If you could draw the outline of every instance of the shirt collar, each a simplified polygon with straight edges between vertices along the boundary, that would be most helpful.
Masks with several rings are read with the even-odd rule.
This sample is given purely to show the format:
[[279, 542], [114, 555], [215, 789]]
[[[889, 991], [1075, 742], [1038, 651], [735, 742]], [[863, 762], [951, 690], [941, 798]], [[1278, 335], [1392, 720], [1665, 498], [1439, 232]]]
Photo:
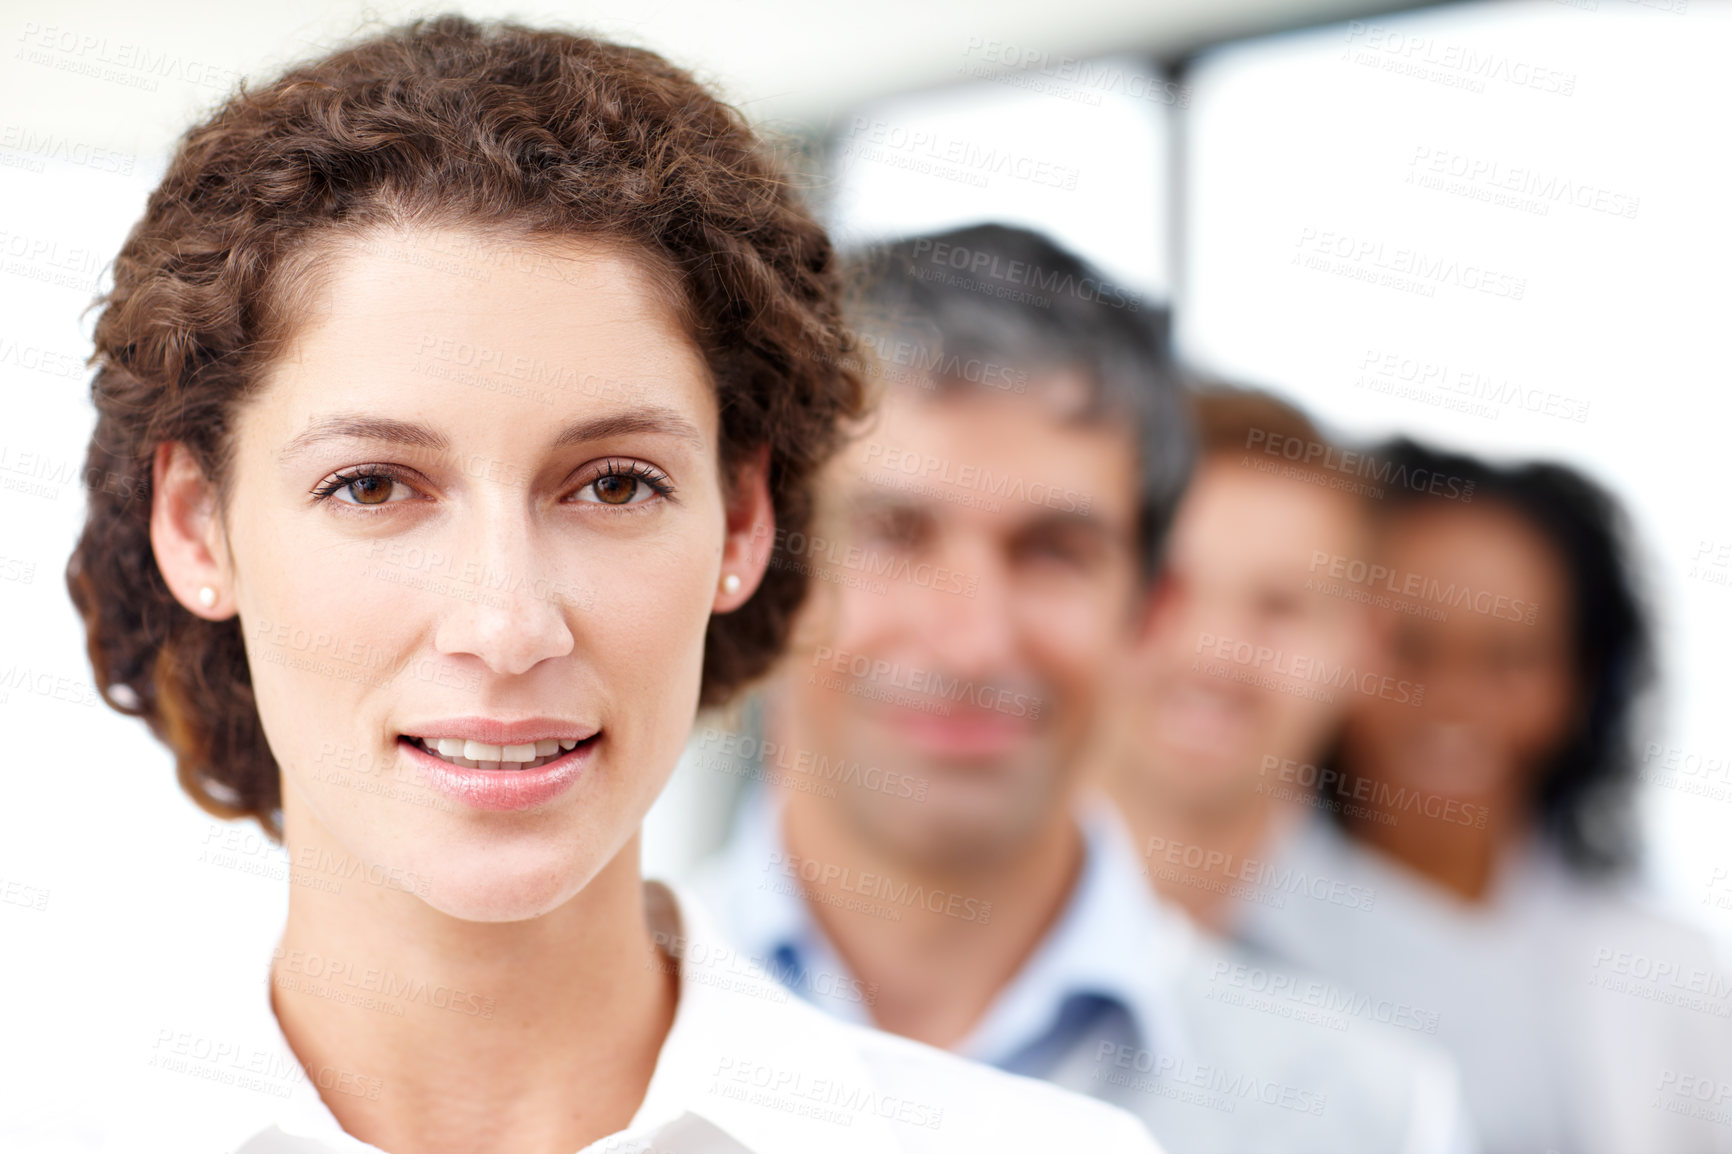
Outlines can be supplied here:
[[[652, 1150], [659, 1154], [806, 1154], [815, 1149], [860, 1154], [900, 1148], [886, 1120], [860, 1104], [875, 1099], [876, 1079], [847, 1028], [805, 1005], [724, 940], [693, 895], [649, 881], [645, 894], [656, 939], [679, 964], [679, 994], [674, 1020], [660, 1052], [642, 1104], [626, 1130], [599, 1140], [582, 1154], [630, 1154]], [[326, 1151], [336, 1154], [380, 1154], [377, 1148], [346, 1133], [310, 1083], [303, 1080], [278, 1113], [276, 1124], [241, 1147], [237, 1154]], [[270, 1006], [267, 986], [264, 1006], [273, 1039], [287, 1062], [296, 1061]]]
[[[1103, 999], [1122, 1007], [1145, 1046], [1180, 1055], [1188, 1051], [1176, 990], [1179, 975], [1196, 942], [1196, 931], [1183, 914], [1163, 904], [1151, 893], [1121, 821], [1105, 803], [1089, 803], [1076, 815], [1084, 837], [1084, 862], [1076, 885], [1056, 924], [969, 1035], [953, 1049], [964, 1056], [999, 1066], [1052, 1031], [1067, 1000], [1078, 995]], [[794, 886], [773, 884], [780, 874], [769, 867], [785, 859], [779, 799], [759, 789], [744, 799], [728, 844], [720, 856], [700, 872], [697, 888], [736, 943], [759, 959], [791, 958], [795, 973], [833, 969], [825, 986], [850, 990], [841, 961]], [[801, 993], [835, 1013], [854, 1020], [866, 1020], [865, 1004], [857, 997], [822, 997], [802, 988]], [[778, 967], [776, 976], [789, 979], [787, 967]]]
[[[810, 1150], [879, 1151], [897, 1147], [896, 1138], [877, 1114], [836, 1106], [873, 1090], [877, 1080], [845, 1028], [807, 1007], [727, 941], [692, 894], [647, 882], [653, 919], [680, 968], [680, 998], [675, 1017], [631, 1132], [660, 1129], [691, 1115], [734, 1137], [751, 1154], [807, 1154]], [[824, 1116], [839, 1109], [849, 1115], [845, 1125]]]
[[741, 799], [726, 846], [716, 858], [699, 866], [693, 879], [693, 890], [729, 938], [784, 985], [837, 1018], [861, 1025], [872, 1025], [867, 1007], [876, 992], [854, 980], [825, 934], [810, 915], [797, 880], [791, 874], [781, 833], [781, 805], [775, 792], [756, 787]]
[[1195, 932], [1183, 916], [1162, 906], [1150, 892], [1120, 819], [1105, 804], [1088, 804], [1076, 815], [1084, 837], [1084, 862], [1071, 898], [1050, 932], [956, 1051], [997, 1065], [1038, 1038], [1053, 1025], [1064, 1002], [1073, 996], [1093, 996], [1118, 1004], [1128, 1016], [1145, 1048], [1181, 1057], [1189, 1051], [1176, 991], [1181, 969], [1195, 942]]

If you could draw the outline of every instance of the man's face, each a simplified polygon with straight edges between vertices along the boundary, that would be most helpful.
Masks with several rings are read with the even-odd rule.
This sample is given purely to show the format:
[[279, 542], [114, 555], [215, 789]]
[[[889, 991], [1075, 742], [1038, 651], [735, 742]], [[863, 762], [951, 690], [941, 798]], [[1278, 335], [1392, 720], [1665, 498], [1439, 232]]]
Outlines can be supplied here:
[[813, 757], [859, 763], [863, 773], [839, 777], [837, 803], [861, 835], [904, 857], [932, 865], [974, 863], [1015, 849], [1063, 812], [1111, 656], [1131, 628], [1139, 584], [1135, 527], [1139, 487], [1135, 446], [1119, 425], [1080, 423], [1070, 416], [1083, 394], [1081, 381], [1053, 375], [1012, 399], [964, 389], [925, 395], [908, 388], [889, 389], [875, 426], [848, 447], [828, 470], [814, 541], [788, 541], [797, 561], [813, 566], [814, 591], [799, 624], [782, 702], [791, 731]]
[[[1351, 498], [1313, 485], [1257, 473], [1222, 455], [1203, 462], [1179, 511], [1168, 551], [1170, 585], [1126, 684], [1119, 729], [1126, 790], [1160, 804], [1221, 813], [1252, 801], [1269, 759], [1314, 759], [1340, 717], [1341, 705], [1297, 691], [1310, 687], [1278, 671], [1321, 660], [1327, 668], [1358, 662], [1366, 643], [1365, 616], [1345, 583], [1331, 582], [1328, 571], [1367, 558], [1364, 520]], [[1250, 664], [1235, 659], [1251, 653]]]

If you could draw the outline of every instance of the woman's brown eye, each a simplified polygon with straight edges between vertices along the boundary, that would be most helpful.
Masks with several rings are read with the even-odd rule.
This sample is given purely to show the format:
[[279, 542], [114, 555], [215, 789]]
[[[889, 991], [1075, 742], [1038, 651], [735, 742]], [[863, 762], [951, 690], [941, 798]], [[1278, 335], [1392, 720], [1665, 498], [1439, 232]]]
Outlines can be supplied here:
[[640, 482], [638, 478], [630, 475], [608, 475], [598, 478], [594, 483], [595, 490], [599, 499], [604, 503], [617, 504], [627, 504], [635, 494]]
[[365, 476], [353, 480], [348, 487], [358, 504], [381, 504], [389, 502], [395, 482], [388, 476]]

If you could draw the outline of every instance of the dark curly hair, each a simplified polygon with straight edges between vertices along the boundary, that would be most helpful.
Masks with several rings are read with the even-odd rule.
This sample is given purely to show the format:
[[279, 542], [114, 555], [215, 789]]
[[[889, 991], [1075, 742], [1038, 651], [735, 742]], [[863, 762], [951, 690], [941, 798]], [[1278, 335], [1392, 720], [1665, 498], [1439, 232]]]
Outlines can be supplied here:
[[[1539, 829], [1574, 870], [1588, 876], [1614, 874], [1633, 866], [1640, 848], [1632, 796], [1638, 763], [1640, 709], [1658, 677], [1651, 615], [1630, 558], [1631, 528], [1618, 500], [1596, 482], [1566, 465], [1542, 461], [1500, 467], [1468, 455], [1434, 449], [1407, 438], [1397, 438], [1373, 452], [1399, 472], [1453, 477], [1470, 486], [1474, 508], [1485, 503], [1515, 512], [1551, 548], [1570, 584], [1572, 611], [1568, 629], [1582, 701], [1577, 724], [1536, 770], [1531, 792]], [[1396, 518], [1415, 505], [1447, 500], [1399, 484], [1386, 490], [1379, 518]]]
[[[158, 443], [184, 442], [221, 495], [229, 472], [234, 410], [288, 343], [328, 240], [395, 226], [453, 226], [529, 242], [579, 236], [623, 245], [668, 283], [716, 384], [724, 478], [746, 457], [766, 448], [779, 541], [807, 527], [812, 478], [867, 398], [840, 309], [840, 272], [829, 239], [804, 206], [772, 147], [686, 73], [652, 53], [575, 34], [445, 16], [395, 27], [293, 69], [262, 88], [242, 87], [207, 120], [189, 130], [114, 262], [112, 288], [97, 299], [92, 395], [98, 416], [85, 467], [88, 515], [65, 577], [84, 624], [96, 682], [111, 707], [143, 719], [174, 752], [180, 783], [203, 808], [222, 817], [251, 816], [280, 837], [280, 780], [255, 707], [239, 622], [202, 620], [174, 601], [156, 564], [149, 536], [151, 462]], [[806, 589], [801, 565], [772, 563], [752, 600], [708, 624], [700, 703], [714, 706], [769, 667]]]

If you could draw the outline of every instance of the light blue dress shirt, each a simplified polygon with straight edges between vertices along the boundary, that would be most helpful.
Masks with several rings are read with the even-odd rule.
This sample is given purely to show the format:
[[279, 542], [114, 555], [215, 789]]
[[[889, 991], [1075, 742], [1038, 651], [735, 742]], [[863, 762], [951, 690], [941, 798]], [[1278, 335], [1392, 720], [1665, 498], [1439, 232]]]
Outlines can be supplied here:
[[[1085, 1038], [1178, 1055], [1186, 1052], [1182, 1013], [1172, 1000], [1174, 952], [1161, 949], [1159, 919], [1126, 915], [1128, 911], [1149, 911], [1149, 894], [1126, 836], [1111, 812], [1099, 807], [1084, 813], [1085, 857], [1075, 891], [1052, 930], [955, 1052], [1009, 1071], [1041, 1077]], [[810, 913], [795, 884], [774, 867], [786, 857], [780, 831], [780, 808], [766, 792], [758, 789], [743, 799], [730, 841], [719, 857], [699, 869], [696, 892], [716, 909], [726, 933], [790, 988], [844, 1020], [870, 1025], [875, 991], [853, 979]]]
[[[1292, 1011], [1295, 1005], [1244, 997], [1239, 981], [1246, 972], [1267, 973], [1267, 963], [1203, 935], [1182, 911], [1152, 895], [1127, 833], [1112, 810], [1098, 805], [1078, 813], [1086, 853], [1076, 886], [1051, 931], [953, 1051], [1001, 1069], [1047, 1080], [1128, 1109], [1174, 1154], [1283, 1154], [1460, 1154], [1478, 1149], [1464, 1114], [1454, 1066], [1438, 1052], [1341, 1019], [1318, 1025], [1319, 1014]], [[757, 788], [742, 801], [727, 847], [698, 868], [691, 885], [733, 944], [801, 996], [840, 1018], [869, 1025], [877, 990], [853, 976], [813, 918], [796, 880], [786, 875], [779, 800]]]

